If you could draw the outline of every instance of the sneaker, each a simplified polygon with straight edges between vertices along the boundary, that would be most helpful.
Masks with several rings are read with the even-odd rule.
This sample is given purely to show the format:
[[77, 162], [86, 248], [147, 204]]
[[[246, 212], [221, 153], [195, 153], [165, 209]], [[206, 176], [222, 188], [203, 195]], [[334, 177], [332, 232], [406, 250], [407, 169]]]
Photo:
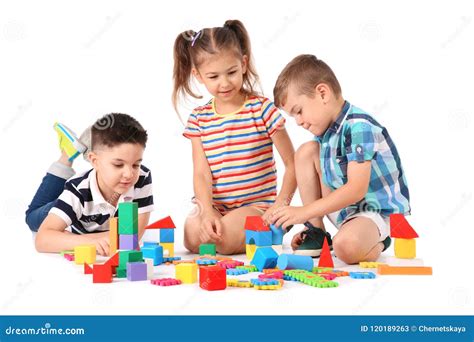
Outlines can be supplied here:
[[78, 139], [74, 132], [61, 123], [56, 122], [54, 125], [54, 128], [58, 135], [60, 149], [65, 152], [68, 156], [70, 161], [74, 160], [77, 156], [86, 150], [86, 146]]
[[382, 242], [384, 246], [383, 251], [387, 250], [390, 246], [391, 244], [391, 240], [390, 236], [387, 236]]
[[300, 233], [303, 240], [301, 244], [294, 252], [294, 254], [314, 257], [318, 257], [320, 256], [325, 236], [327, 238], [328, 244], [331, 250], [332, 248], [332, 242], [331, 235], [319, 228], [314, 227], [311, 223], [307, 222], [304, 224], [308, 229]]

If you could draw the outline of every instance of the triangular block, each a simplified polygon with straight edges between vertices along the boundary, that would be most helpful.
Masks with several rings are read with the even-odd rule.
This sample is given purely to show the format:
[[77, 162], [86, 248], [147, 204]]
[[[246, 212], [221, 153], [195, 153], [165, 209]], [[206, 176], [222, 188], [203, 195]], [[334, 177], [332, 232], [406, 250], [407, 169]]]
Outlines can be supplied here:
[[266, 225], [261, 216], [248, 216], [246, 217], [245, 228], [246, 230], [259, 231], [270, 231], [270, 228]]
[[411, 239], [419, 237], [415, 230], [411, 226], [408, 222], [403, 214], [390, 214], [390, 235], [392, 238], [396, 238]]
[[93, 273], [93, 269], [92, 268], [89, 264], [85, 263], [84, 264], [84, 274], [91, 274]]
[[334, 265], [327, 239], [325, 236], [322, 249], [319, 260], [318, 267], [329, 267], [333, 269]]
[[157, 221], [156, 221], [145, 227], [145, 229], [161, 229], [163, 228], [168, 229], [172, 229], [176, 228], [174, 223], [170, 216], [169, 216]]

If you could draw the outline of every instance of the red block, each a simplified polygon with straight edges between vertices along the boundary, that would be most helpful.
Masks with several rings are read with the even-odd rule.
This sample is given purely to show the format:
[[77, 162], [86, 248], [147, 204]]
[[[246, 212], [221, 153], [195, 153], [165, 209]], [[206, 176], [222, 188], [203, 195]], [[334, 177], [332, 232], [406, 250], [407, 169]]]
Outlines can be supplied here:
[[93, 274], [93, 269], [89, 264], [85, 263], [84, 264], [84, 274]]
[[325, 267], [332, 268], [335, 266], [334, 265], [330, 250], [326, 237], [324, 238], [323, 247], [320, 256], [318, 267]]
[[218, 290], [222, 290], [226, 288], [227, 284], [226, 277], [226, 270], [218, 266], [208, 266], [204, 267], [199, 267], [199, 278], [200, 288], [210, 291]]
[[245, 222], [245, 226], [244, 226], [246, 230], [259, 231], [270, 231], [270, 228], [266, 225], [261, 216], [247, 216]]
[[106, 264], [95, 264], [93, 268], [93, 283], [111, 283], [112, 281], [112, 268], [110, 265]]
[[392, 238], [396, 238], [411, 239], [419, 237], [415, 230], [411, 226], [408, 222], [403, 214], [390, 214], [390, 235]]

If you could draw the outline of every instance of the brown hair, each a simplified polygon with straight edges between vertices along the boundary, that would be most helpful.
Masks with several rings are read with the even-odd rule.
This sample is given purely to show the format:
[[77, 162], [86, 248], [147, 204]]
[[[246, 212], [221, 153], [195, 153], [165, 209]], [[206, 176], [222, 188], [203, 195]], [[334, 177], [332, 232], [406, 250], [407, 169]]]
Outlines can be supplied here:
[[310, 97], [314, 97], [315, 88], [318, 84], [323, 83], [327, 84], [336, 95], [338, 97], [342, 94], [340, 85], [335, 75], [329, 66], [325, 62], [310, 54], [304, 54], [296, 57], [289, 63], [288, 63], [280, 74], [277, 80], [273, 91], [274, 97], [274, 102], [277, 107], [282, 107], [286, 102], [289, 85], [295, 83], [300, 94], [304, 94]]
[[251, 47], [249, 35], [243, 24], [238, 20], [227, 20], [222, 27], [205, 28], [197, 32], [190, 30], [179, 34], [175, 41], [174, 48], [174, 68], [173, 72], [174, 86], [172, 97], [173, 104], [176, 111], [179, 97], [188, 95], [197, 98], [203, 98], [192, 90], [191, 78], [192, 68], [197, 68], [203, 61], [205, 54], [216, 54], [223, 50], [233, 50], [239, 57], [248, 56], [247, 70], [243, 77], [243, 93], [250, 95], [259, 95], [255, 88], [258, 84], [259, 78], [254, 65], [251, 54]]

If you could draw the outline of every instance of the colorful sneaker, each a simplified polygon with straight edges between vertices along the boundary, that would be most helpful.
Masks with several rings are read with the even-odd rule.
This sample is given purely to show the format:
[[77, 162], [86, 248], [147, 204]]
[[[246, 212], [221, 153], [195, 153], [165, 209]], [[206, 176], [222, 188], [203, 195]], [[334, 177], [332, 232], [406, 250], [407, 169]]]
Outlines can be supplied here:
[[293, 253], [299, 255], [304, 255], [313, 257], [319, 257], [323, 246], [324, 239], [326, 236], [330, 249], [332, 249], [332, 242], [331, 235], [319, 228], [314, 227], [311, 223], [307, 222], [304, 224], [307, 228], [307, 230], [300, 232], [303, 240], [301, 244]]
[[70, 161], [74, 160], [77, 156], [86, 150], [86, 146], [78, 139], [74, 132], [61, 123], [56, 122], [54, 125], [54, 128], [58, 135], [60, 149], [65, 152], [68, 156]]

